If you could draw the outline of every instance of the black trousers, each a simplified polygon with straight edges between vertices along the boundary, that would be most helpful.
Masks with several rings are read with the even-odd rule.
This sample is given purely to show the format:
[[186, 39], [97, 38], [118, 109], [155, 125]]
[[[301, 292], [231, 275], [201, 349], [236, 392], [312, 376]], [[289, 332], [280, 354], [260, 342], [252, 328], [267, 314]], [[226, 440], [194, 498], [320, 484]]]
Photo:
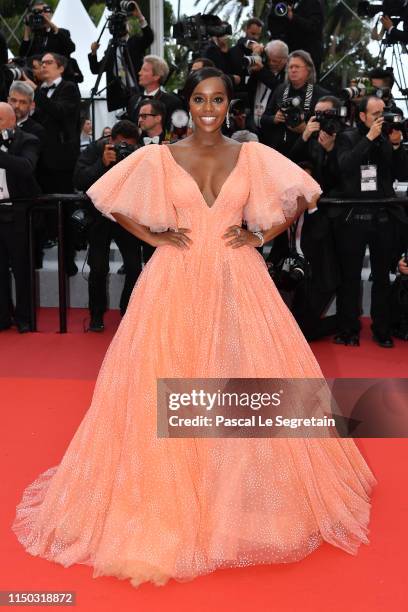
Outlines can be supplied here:
[[372, 278], [371, 299], [371, 317], [375, 331], [380, 334], [390, 334], [390, 311], [391, 285], [389, 276], [395, 247], [396, 226], [390, 215], [386, 214], [369, 220], [357, 220], [351, 219], [347, 222], [336, 224], [334, 228], [335, 244], [340, 266], [340, 285], [337, 292], [337, 310], [339, 331], [357, 333], [361, 330], [360, 315], [360, 293], [361, 275], [366, 247], [369, 246]]
[[88, 263], [90, 268], [89, 281], [89, 308], [91, 317], [102, 317], [107, 308], [107, 289], [106, 284], [109, 271], [109, 257], [111, 240], [115, 240], [123, 259], [125, 270], [125, 281], [120, 300], [120, 310], [122, 315], [125, 313], [133, 288], [142, 268], [142, 254], [141, 250], [142, 242], [118, 224], [106, 218], [98, 217], [90, 228], [89, 237], [89, 246]]
[[334, 298], [335, 294], [335, 290], [325, 291], [313, 285], [312, 281], [302, 281], [297, 288], [295, 294], [291, 310], [302, 332], [307, 340], [316, 340], [325, 336], [336, 333], [338, 324], [337, 319], [337, 315], [324, 316], [325, 312]]
[[20, 323], [30, 323], [30, 280], [28, 250], [28, 239], [27, 226], [24, 220], [18, 220], [5, 223], [0, 220], [0, 326], [7, 325], [11, 322], [12, 314], [12, 305], [10, 275], [10, 266], [15, 280], [16, 296], [16, 301], [14, 313], [14, 319]]

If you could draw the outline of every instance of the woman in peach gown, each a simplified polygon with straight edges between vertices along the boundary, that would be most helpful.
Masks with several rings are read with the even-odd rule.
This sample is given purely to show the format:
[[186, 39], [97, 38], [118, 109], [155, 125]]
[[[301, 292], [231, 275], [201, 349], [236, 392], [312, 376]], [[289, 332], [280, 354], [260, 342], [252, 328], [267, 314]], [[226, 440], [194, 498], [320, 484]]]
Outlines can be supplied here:
[[108, 575], [129, 579], [134, 587], [148, 580], [160, 586], [172, 578], [182, 581], [226, 567], [299, 561], [325, 541], [352, 554], [367, 540], [371, 490], [377, 481], [351, 438], [157, 438], [156, 378], [210, 378], [324, 378], [313, 354], [271, 280], [266, 265], [255, 247], [261, 243], [260, 230], [266, 242], [286, 228], [302, 207], [313, 206], [321, 189], [305, 172], [273, 150], [255, 142], [240, 145], [222, 136], [221, 129], [231, 94], [229, 79], [213, 68], [205, 68], [189, 78], [186, 88], [195, 129], [191, 137], [174, 145], [150, 145], [136, 151], [97, 181], [88, 192], [96, 208], [157, 248], [137, 282], [126, 313], [107, 352], [97, 380], [92, 402], [60, 463], [41, 474], [24, 492], [12, 528], [28, 553], [68, 566], [77, 563], [93, 566], [93, 577]]

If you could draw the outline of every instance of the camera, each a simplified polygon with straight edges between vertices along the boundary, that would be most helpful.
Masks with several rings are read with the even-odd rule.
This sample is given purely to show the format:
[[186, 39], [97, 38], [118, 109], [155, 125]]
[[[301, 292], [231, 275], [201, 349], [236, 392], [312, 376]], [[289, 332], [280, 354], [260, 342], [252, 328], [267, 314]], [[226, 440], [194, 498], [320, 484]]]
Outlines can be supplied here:
[[271, 14], [277, 17], [286, 17], [288, 13], [288, 9], [293, 6], [294, 2], [288, 1], [277, 1], [279, 2], [273, 1], [275, 2], [272, 2], [271, 10]]
[[281, 103], [280, 109], [285, 117], [285, 124], [289, 127], [294, 128], [300, 125], [304, 120], [304, 111], [302, 105], [302, 101], [300, 97], [296, 96], [297, 97], [288, 98]]
[[44, 12], [51, 13], [52, 9], [48, 5], [44, 5], [43, 9], [33, 8], [26, 16], [24, 22], [33, 32], [39, 32], [44, 29], [46, 25], [46, 21], [43, 15]]
[[34, 74], [33, 76], [32, 70], [28, 65], [25, 58], [14, 57], [12, 62], [7, 64], [2, 67], [6, 70], [9, 75], [9, 79], [12, 81], [20, 80], [24, 80], [24, 75], [25, 75], [32, 80], [34, 79]]
[[15, 135], [15, 129], [13, 128], [10, 128], [6, 129], [0, 130], [0, 146], [4, 146], [7, 148], [9, 147], [13, 140]]
[[232, 34], [232, 26], [226, 22], [223, 22], [218, 16], [211, 14], [199, 14], [192, 16], [188, 16], [173, 25], [173, 36], [176, 40], [177, 44], [185, 46], [193, 50], [198, 51], [204, 44], [208, 43], [211, 37], [221, 37]]
[[268, 265], [268, 270], [270, 275], [278, 289], [287, 292], [294, 291], [299, 284], [305, 279], [309, 278], [310, 274], [309, 266], [305, 258], [292, 249], [287, 257], [274, 265]]
[[384, 0], [383, 2], [379, 2], [359, 1], [357, 8], [357, 12], [359, 16], [373, 18], [377, 13], [381, 12], [386, 15], [390, 16], [400, 16], [404, 9], [405, 4], [404, 0]]
[[401, 132], [405, 141], [406, 135], [406, 122], [400, 114], [391, 112], [384, 112], [383, 114], [384, 122], [382, 127], [382, 131], [385, 136], [388, 136], [393, 130], [397, 130]]
[[132, 14], [137, 7], [137, 3], [133, 1], [119, 0], [106, 0], [106, 6], [110, 11], [115, 12], [122, 12], [129, 16]]
[[131, 154], [137, 149], [137, 146], [129, 144], [124, 141], [119, 142], [113, 145], [113, 149], [115, 150], [116, 156], [116, 163], [117, 163], [123, 160]]
[[250, 39], [246, 39], [244, 43], [244, 47], [252, 53], [249, 55], [244, 55], [242, 63], [242, 68], [247, 71], [259, 61], [260, 59], [264, 67], [267, 63], [267, 58], [265, 53], [260, 54], [262, 55], [253, 54], [252, 50], [255, 45], [259, 44], [258, 42]]
[[[347, 114], [347, 109], [344, 107], [337, 109], [330, 109], [323, 111], [315, 111], [314, 115], [315, 115], [316, 120], [320, 125], [320, 129], [326, 133], [331, 136], [340, 132], [342, 128], [344, 120]], [[316, 137], [318, 137], [318, 133], [316, 133]]]

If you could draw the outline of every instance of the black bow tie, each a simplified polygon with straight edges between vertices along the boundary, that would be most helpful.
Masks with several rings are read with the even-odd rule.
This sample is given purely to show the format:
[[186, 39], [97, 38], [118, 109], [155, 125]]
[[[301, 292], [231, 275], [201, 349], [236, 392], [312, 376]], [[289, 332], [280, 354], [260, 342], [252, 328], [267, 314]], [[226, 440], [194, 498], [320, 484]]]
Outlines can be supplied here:
[[49, 86], [44, 86], [40, 88], [46, 93], [48, 93], [48, 91], [56, 89], [57, 85], [55, 83]]

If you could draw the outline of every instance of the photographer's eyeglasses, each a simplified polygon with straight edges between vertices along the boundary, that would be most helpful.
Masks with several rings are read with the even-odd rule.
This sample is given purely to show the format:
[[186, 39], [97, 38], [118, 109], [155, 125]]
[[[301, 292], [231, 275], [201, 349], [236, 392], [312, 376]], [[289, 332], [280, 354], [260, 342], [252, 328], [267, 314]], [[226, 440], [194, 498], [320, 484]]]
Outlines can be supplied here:
[[147, 113], [140, 113], [139, 116], [139, 118], [143, 119], [143, 120], [150, 116], [151, 117], [157, 116], [157, 114]]

